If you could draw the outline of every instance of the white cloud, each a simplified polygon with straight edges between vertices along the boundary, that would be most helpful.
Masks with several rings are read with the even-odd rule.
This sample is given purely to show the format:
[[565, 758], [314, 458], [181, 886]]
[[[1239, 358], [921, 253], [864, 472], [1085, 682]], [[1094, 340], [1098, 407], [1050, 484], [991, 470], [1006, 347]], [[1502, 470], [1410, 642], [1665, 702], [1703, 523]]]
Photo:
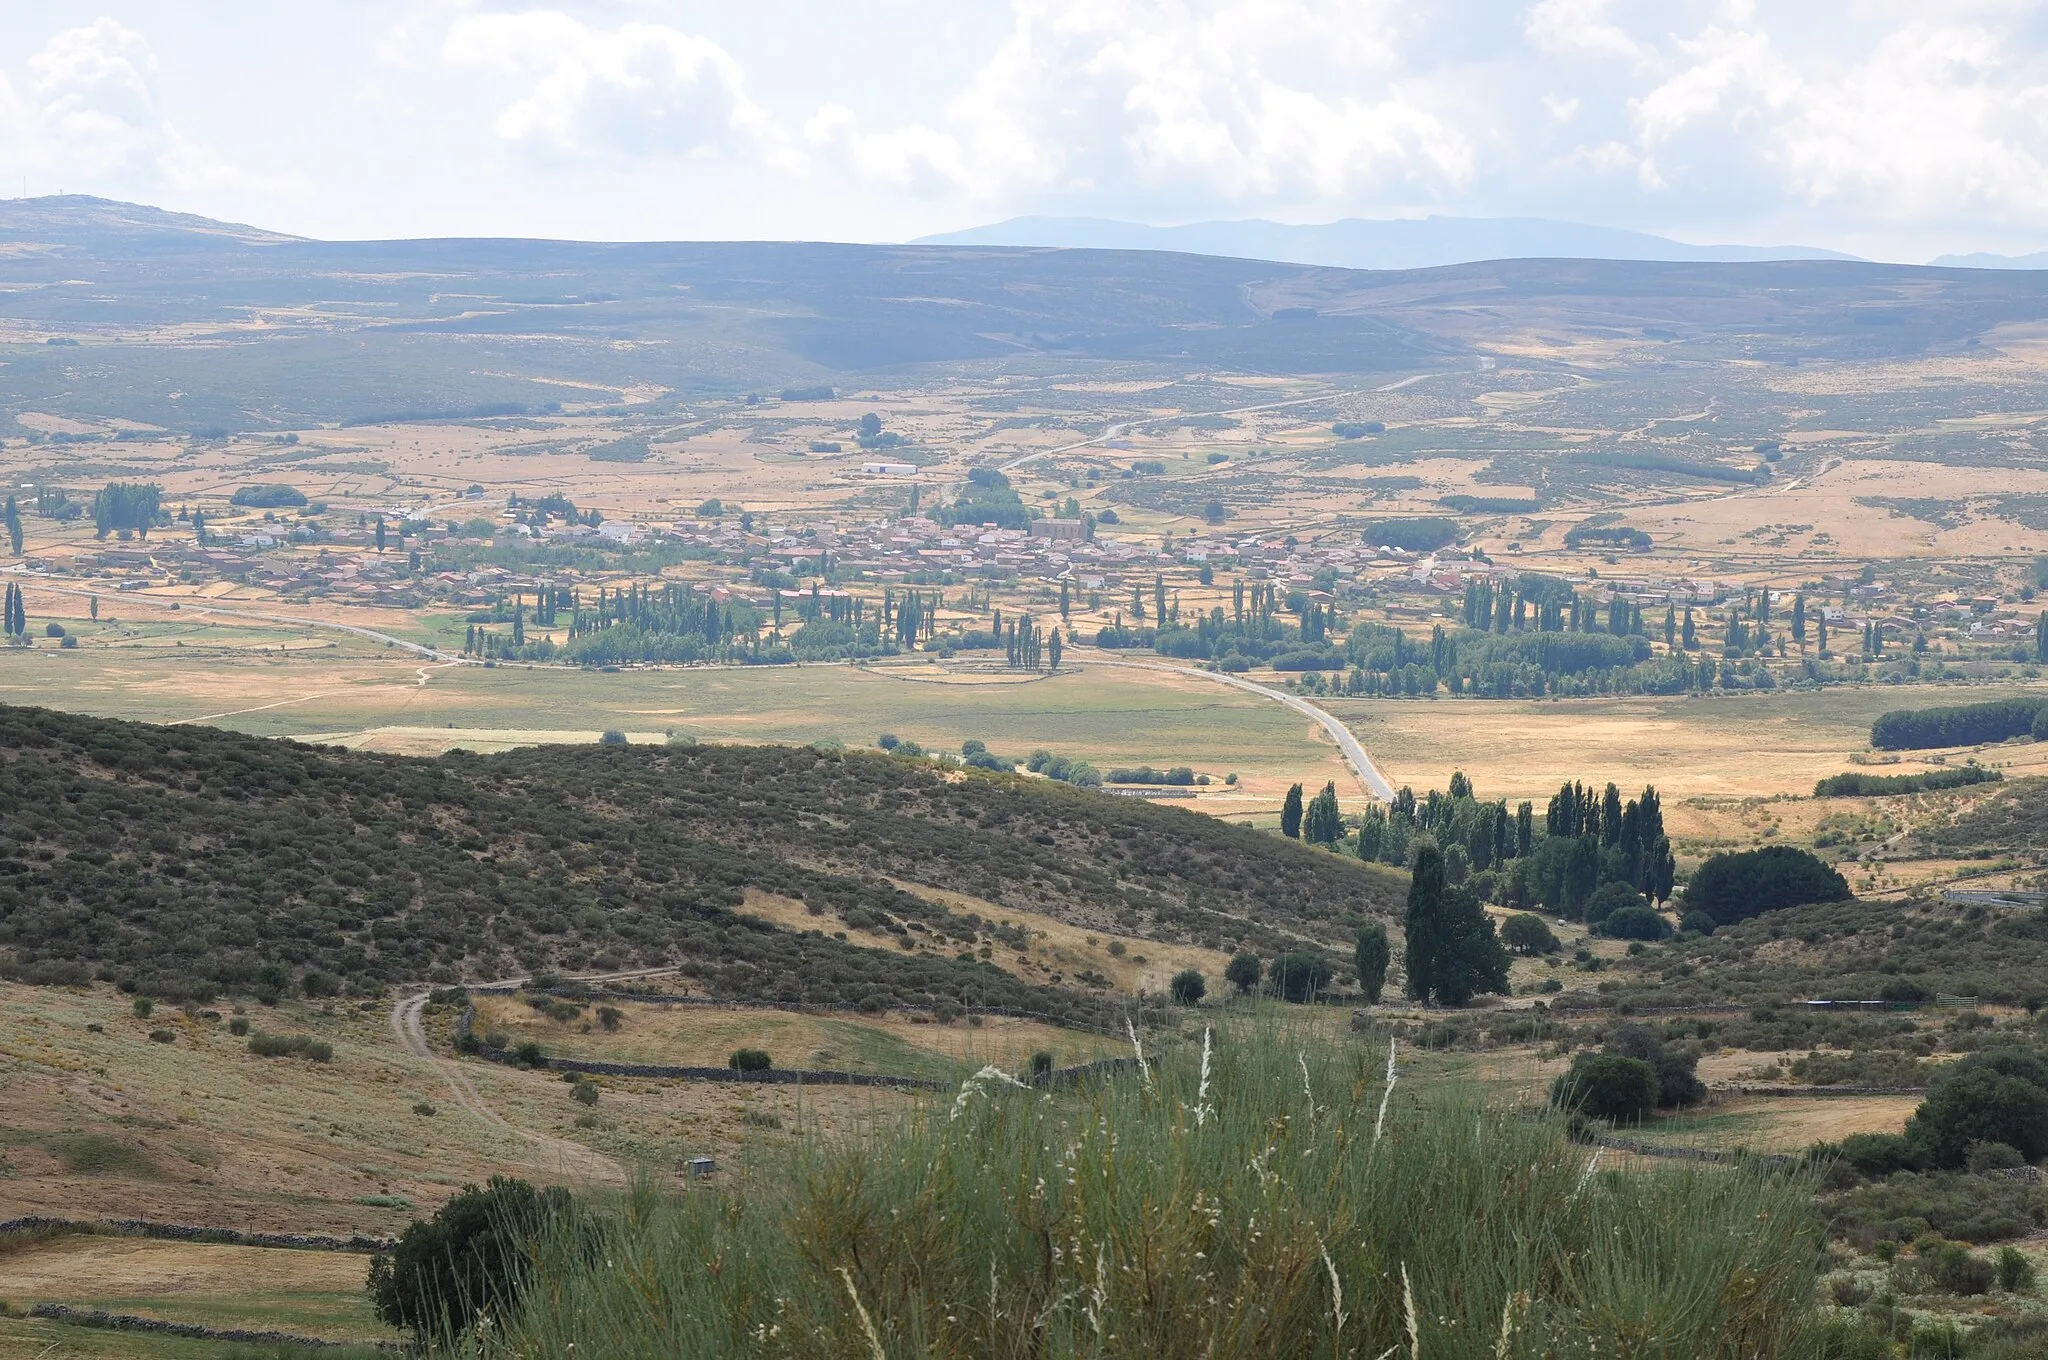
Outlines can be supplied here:
[[1606, 17], [1610, 0], [1541, 0], [1530, 9], [1524, 21], [1524, 35], [1537, 50], [1549, 53], [1593, 56], [1641, 62], [1650, 58], [1653, 51]]
[[26, 60], [21, 80], [0, 72], [0, 142], [11, 160], [39, 175], [60, 175], [68, 187], [184, 188], [233, 182], [237, 175], [181, 136], [161, 111], [157, 89], [158, 59], [142, 33], [104, 16], [91, 24], [58, 31]]
[[[882, 143], [855, 135], [840, 142], [855, 158], [900, 158], [928, 176], [950, 177], [960, 192], [980, 200], [1015, 200], [1034, 195], [1114, 201], [1230, 205], [1276, 199], [1331, 200], [1367, 192], [1461, 185], [1473, 171], [1473, 149], [1466, 135], [1403, 87], [1390, 0], [1210, 0], [1014, 0], [1014, 27], [931, 128], [911, 125]], [[827, 110], [832, 127], [850, 127], [847, 117]]]
[[597, 28], [559, 10], [467, 15], [450, 26], [441, 49], [450, 63], [488, 69], [517, 78], [523, 92], [499, 110], [495, 131], [508, 143], [552, 159], [710, 158], [761, 152], [774, 140], [768, 117], [745, 95], [742, 66], [718, 43], [663, 24], [627, 23], [614, 28]]

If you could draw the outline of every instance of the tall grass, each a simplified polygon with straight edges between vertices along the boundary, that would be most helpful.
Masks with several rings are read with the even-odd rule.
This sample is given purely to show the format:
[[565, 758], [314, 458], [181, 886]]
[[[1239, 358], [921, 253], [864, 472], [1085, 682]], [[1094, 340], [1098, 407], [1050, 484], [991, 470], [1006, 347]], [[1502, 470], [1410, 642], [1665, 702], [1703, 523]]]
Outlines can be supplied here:
[[1384, 1050], [1332, 1049], [1269, 1027], [1162, 1060], [1149, 1082], [1131, 1074], [1073, 1093], [1049, 1094], [980, 1075], [959, 1096], [859, 1138], [805, 1141], [717, 1191], [631, 1192], [606, 1230], [602, 1245], [548, 1244], [526, 1306], [469, 1346], [478, 1354], [530, 1356], [1079, 1357], [1398, 1357], [1402, 1360], [1526, 1360], [1554, 1356], [1743, 1360], [1801, 1353], [1819, 1241], [1803, 1184], [1757, 1169], [1589, 1170], [1590, 1153], [1549, 1120], [1488, 1110], [1467, 1093], [1403, 1079], [1375, 1136], [1387, 1079]]

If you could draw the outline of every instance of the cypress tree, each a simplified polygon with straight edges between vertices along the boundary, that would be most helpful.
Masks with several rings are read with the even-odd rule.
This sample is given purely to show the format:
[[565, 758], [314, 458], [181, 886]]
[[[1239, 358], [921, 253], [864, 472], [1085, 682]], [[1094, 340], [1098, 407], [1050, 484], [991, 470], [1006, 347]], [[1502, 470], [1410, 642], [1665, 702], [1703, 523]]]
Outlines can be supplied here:
[[1441, 944], [1442, 907], [1446, 884], [1441, 853], [1435, 845], [1425, 842], [1417, 851], [1406, 908], [1404, 924], [1406, 942], [1404, 958], [1406, 996], [1410, 999], [1427, 1003], [1434, 991]]
[[1329, 781], [1308, 805], [1302, 824], [1303, 837], [1311, 843], [1326, 845], [1334, 844], [1342, 835], [1342, 823], [1334, 781]]
[[12, 495], [8, 495], [5, 504], [4, 520], [9, 539], [11, 554], [18, 556], [22, 554], [24, 543], [24, 530], [16, 498]]
[[1533, 851], [1533, 804], [1529, 801], [1524, 801], [1519, 804], [1516, 814], [1515, 829], [1515, 858], [1528, 857]]
[[1284, 835], [1290, 838], [1299, 838], [1303, 819], [1303, 785], [1295, 782], [1289, 789], [1284, 800], [1281, 816], [1281, 828]]
[[1432, 989], [1435, 1000], [1444, 1005], [1461, 1006], [1480, 993], [1507, 994], [1509, 958], [1477, 896], [1467, 888], [1457, 887], [1443, 891], [1436, 932], [1437, 954], [1433, 970]]
[[1377, 1004], [1381, 998], [1391, 955], [1389, 940], [1384, 924], [1370, 923], [1358, 927], [1354, 952], [1354, 963], [1360, 988], [1368, 1004]]

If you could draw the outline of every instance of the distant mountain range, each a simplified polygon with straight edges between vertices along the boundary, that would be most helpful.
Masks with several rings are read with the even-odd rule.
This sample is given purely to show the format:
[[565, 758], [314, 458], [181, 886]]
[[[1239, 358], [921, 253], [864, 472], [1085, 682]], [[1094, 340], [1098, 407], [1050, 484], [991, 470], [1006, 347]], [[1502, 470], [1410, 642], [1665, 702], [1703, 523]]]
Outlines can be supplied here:
[[2048, 252], [2037, 252], [2025, 255], [2009, 256], [1983, 252], [1965, 254], [1942, 255], [1931, 262], [1932, 266], [1945, 267], [2021, 270], [2048, 269]]
[[1852, 255], [1806, 246], [1695, 245], [1637, 231], [1537, 218], [1471, 218], [1434, 216], [1421, 219], [1348, 219], [1321, 225], [1297, 226], [1262, 220], [1212, 221], [1165, 227], [1092, 218], [1020, 217], [991, 225], [918, 238], [919, 244], [1155, 250], [1357, 269], [1414, 269], [1504, 259], [1589, 259], [1680, 262], [1747, 262], [1785, 260], [1856, 260]]

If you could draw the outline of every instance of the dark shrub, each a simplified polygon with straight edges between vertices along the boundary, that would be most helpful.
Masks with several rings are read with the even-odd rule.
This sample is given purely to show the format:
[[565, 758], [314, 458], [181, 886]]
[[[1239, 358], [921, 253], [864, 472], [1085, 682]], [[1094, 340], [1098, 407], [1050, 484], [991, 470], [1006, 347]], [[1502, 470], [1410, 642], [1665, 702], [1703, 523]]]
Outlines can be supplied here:
[[1615, 1053], [1581, 1053], [1576, 1055], [1569, 1071], [1557, 1078], [1551, 1090], [1551, 1101], [1558, 1108], [1619, 1124], [1639, 1122], [1656, 1107], [1659, 1091], [1658, 1073], [1649, 1063]]
[[1054, 1055], [1048, 1051], [1038, 1051], [1031, 1056], [1030, 1065], [1031, 1074], [1035, 1078], [1041, 1078], [1049, 1076], [1054, 1068]]
[[1720, 925], [1732, 924], [1764, 912], [1799, 905], [1847, 900], [1852, 896], [1844, 877], [1809, 852], [1782, 845], [1744, 852], [1715, 854], [1699, 867], [1684, 890], [1685, 911], [1704, 911]]
[[1594, 932], [1616, 939], [1654, 941], [1666, 939], [1672, 934], [1671, 928], [1663, 916], [1646, 905], [1624, 907], [1611, 913], [1595, 925]]
[[574, 1215], [575, 1207], [567, 1192], [559, 1188], [539, 1190], [517, 1179], [493, 1177], [486, 1188], [466, 1187], [429, 1219], [412, 1223], [402, 1233], [391, 1254], [373, 1260], [367, 1285], [376, 1313], [386, 1324], [409, 1331], [423, 1345], [459, 1337], [482, 1313], [501, 1319], [515, 1310], [533, 1263], [533, 1239]]
[[1705, 912], [1697, 910], [1689, 910], [1684, 913], [1681, 919], [1681, 930], [1704, 936], [1713, 935], [1716, 924], [1713, 918]]
[[769, 1071], [772, 1067], [772, 1060], [769, 1054], [762, 1050], [751, 1048], [742, 1048], [734, 1051], [729, 1060], [728, 1065], [730, 1069], [744, 1073]]
[[516, 1064], [525, 1067], [538, 1067], [544, 1064], [545, 1059], [541, 1044], [530, 1040], [519, 1043], [513, 1051], [513, 1057]]
[[1927, 1097], [1907, 1125], [1907, 1137], [1923, 1150], [1926, 1161], [1933, 1166], [1958, 1167], [1965, 1163], [1971, 1145], [1982, 1142], [2001, 1142], [2015, 1149], [2029, 1162], [2048, 1154], [2048, 1059], [2021, 1049], [2001, 1048], [1970, 1055], [1947, 1068], [1933, 1081]]
[[627, 738], [623, 732], [615, 729], [608, 729], [601, 734], [600, 744], [610, 746], [627, 744]]
[[1510, 951], [1526, 956], [1560, 952], [1561, 945], [1556, 936], [1541, 918], [1529, 913], [1518, 913], [1508, 917], [1501, 927], [1500, 936], [1502, 942]]
[[1283, 954], [1274, 960], [1269, 971], [1269, 978], [1276, 992], [1285, 1000], [1299, 1003], [1308, 1001], [1329, 985], [1333, 971], [1327, 959], [1319, 953], [1303, 950]]
[[1903, 1135], [1879, 1133], [1857, 1133], [1844, 1138], [1840, 1146], [1840, 1157], [1863, 1175], [1875, 1179], [1881, 1179], [1901, 1170], [1915, 1169], [1917, 1164], [1913, 1147]]
[[279, 1035], [257, 1034], [249, 1037], [248, 1050], [258, 1057], [302, 1057], [311, 1061], [324, 1063], [332, 1060], [333, 1049], [330, 1043], [304, 1035]]
[[1263, 970], [1262, 963], [1257, 955], [1248, 951], [1240, 951], [1233, 956], [1225, 969], [1224, 976], [1240, 993], [1248, 993], [1258, 986]]
[[1645, 908], [1649, 906], [1647, 899], [1627, 883], [1613, 881], [1599, 886], [1586, 900], [1583, 909], [1583, 917], [1590, 925], [1597, 926], [1616, 911], [1632, 908]]
[[1176, 1003], [1189, 1006], [1197, 1005], [1206, 994], [1206, 980], [1200, 971], [1190, 968], [1177, 973], [1170, 981], [1170, 994]]
[[1934, 1251], [1928, 1265], [1929, 1276], [1944, 1291], [1961, 1295], [1978, 1295], [1988, 1292], [1997, 1278], [1997, 1271], [1992, 1261], [1974, 1254], [1958, 1244], [1947, 1243]]

